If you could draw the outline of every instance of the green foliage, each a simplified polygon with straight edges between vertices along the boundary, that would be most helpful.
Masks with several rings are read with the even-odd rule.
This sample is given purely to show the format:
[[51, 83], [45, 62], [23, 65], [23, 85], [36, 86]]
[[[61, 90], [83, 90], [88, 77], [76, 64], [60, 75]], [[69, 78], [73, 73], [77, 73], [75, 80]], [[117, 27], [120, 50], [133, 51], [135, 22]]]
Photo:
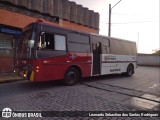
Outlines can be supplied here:
[[156, 50], [153, 54], [155, 55], [159, 55], [160, 57], [160, 49], [158, 50]]

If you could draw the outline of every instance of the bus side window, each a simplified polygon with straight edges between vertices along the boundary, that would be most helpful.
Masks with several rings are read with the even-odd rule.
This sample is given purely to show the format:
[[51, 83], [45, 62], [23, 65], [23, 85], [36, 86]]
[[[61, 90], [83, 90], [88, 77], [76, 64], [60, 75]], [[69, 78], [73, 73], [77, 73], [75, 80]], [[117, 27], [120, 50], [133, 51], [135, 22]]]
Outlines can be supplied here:
[[62, 35], [56, 35], [55, 33], [54, 38], [54, 43], [55, 47], [54, 45], [55, 49], [55, 50], [59, 50], [66, 51], [66, 37]]
[[105, 54], [110, 54], [110, 48], [111, 47], [107, 46], [102, 45], [102, 53]]
[[37, 48], [38, 50], [45, 49], [46, 45], [45, 42], [45, 34], [46, 33], [42, 32], [39, 39], [37, 47], [39, 48]]
[[46, 49], [50, 49], [54, 50], [54, 35], [52, 34], [50, 34], [42, 32], [38, 43], [38, 49], [42, 49], [40, 50]]
[[96, 44], [95, 43], [91, 43], [93, 44], [92, 47], [93, 50], [96, 50]]
[[45, 49], [46, 48], [45, 37], [45, 33], [43, 33], [41, 39], [41, 43], [42, 49]]
[[44, 46], [45, 44], [45, 49], [50, 49], [54, 50], [55, 49], [54, 46], [54, 36], [55, 35], [51, 34], [46, 33], [45, 36], [45, 41]]
[[53, 50], [51, 51], [55, 50], [66, 51], [66, 37], [64, 35], [52, 34], [42, 32], [39, 39], [37, 46], [38, 48], [36, 49], [41, 50]]

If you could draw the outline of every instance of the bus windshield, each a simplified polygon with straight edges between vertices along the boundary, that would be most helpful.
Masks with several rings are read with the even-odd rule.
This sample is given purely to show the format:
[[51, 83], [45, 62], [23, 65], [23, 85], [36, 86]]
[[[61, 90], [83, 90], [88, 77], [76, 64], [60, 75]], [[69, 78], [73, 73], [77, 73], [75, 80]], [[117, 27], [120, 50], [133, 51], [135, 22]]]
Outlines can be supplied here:
[[24, 32], [23, 36], [21, 38], [20, 45], [19, 43], [18, 50], [18, 54], [19, 58], [29, 58], [29, 59], [34, 57], [34, 51], [35, 37], [35, 32], [33, 31], [28, 31]]

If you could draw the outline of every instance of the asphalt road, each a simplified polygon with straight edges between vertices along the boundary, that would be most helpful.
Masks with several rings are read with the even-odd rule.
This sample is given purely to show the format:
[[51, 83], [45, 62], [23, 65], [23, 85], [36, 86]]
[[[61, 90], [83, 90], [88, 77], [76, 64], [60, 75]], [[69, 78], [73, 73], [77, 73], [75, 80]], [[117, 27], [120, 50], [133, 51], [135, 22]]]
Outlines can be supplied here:
[[[81, 82], [74, 86], [64, 86], [60, 83], [62, 82], [54, 81], [39, 83], [32, 83], [26, 80], [19, 81], [15, 82], [7, 83], [0, 84], [0, 110], [6, 107], [16, 110], [37, 110], [72, 111], [138, 111], [143, 110], [160, 111], [160, 68], [156, 67], [144, 67], [140, 66], [142, 67], [138, 67], [135, 73], [132, 77], [124, 77], [120, 75], [109, 75], [98, 77], [84, 78]], [[138, 119], [143, 119], [141, 117]], [[126, 119], [130, 119], [129, 117]], [[144, 118], [149, 119], [151, 118]], [[107, 118], [110, 119], [112, 118]]]

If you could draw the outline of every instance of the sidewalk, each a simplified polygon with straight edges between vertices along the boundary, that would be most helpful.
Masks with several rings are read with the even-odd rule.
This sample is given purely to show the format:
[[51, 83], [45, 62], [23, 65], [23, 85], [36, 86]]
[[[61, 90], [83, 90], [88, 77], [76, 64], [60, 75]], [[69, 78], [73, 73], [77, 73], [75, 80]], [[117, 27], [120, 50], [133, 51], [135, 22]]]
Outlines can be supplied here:
[[0, 73], [0, 83], [13, 82], [13, 81], [22, 80], [21, 76], [20, 78], [16, 73]]

